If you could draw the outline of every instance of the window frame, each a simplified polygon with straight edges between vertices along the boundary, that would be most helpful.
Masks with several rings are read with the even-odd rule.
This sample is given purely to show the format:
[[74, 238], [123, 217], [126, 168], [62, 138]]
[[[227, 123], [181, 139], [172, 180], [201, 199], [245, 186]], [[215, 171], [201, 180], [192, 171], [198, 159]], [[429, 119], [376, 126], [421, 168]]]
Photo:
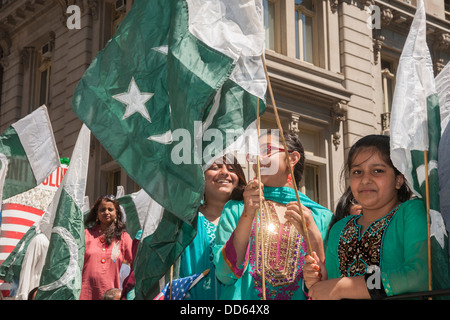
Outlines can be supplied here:
[[[294, 17], [295, 21], [295, 58], [304, 62], [309, 63], [316, 65], [318, 64], [318, 47], [317, 34], [318, 30], [316, 1], [312, 0], [312, 8], [311, 10], [307, 8], [302, 4], [297, 4], [296, 5], [294, 1], [295, 11]], [[311, 61], [306, 60], [305, 53], [306, 40], [304, 36], [304, 27], [305, 22], [302, 16], [306, 17], [311, 19], [311, 44], [312, 48], [311, 53]]]

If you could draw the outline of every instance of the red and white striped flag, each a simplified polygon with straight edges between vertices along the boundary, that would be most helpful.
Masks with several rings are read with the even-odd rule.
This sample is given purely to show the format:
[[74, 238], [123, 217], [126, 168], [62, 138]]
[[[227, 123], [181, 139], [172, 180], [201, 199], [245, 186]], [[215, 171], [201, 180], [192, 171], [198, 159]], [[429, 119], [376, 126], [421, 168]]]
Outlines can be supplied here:
[[5, 203], [2, 207], [2, 215], [0, 235], [0, 265], [12, 251], [19, 241], [32, 225], [42, 217], [44, 211], [24, 205], [12, 203]]
[[[39, 209], [19, 204], [11, 203], [5, 203], [2, 207], [1, 215], [0, 244], [0, 266], [13, 250], [17, 244], [30, 227], [42, 217], [44, 211]], [[10, 284], [0, 280], [0, 291], [2, 291], [4, 296], [9, 296]]]

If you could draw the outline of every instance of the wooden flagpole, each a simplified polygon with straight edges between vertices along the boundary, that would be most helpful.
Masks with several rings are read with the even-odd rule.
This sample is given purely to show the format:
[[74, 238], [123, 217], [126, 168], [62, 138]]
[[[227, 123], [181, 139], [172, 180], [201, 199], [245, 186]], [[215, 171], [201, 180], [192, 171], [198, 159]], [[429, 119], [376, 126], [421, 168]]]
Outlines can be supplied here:
[[[267, 81], [268, 89], [270, 94], [271, 100], [273, 106], [277, 124], [280, 135], [282, 137], [282, 141], [284, 149], [285, 149], [286, 159], [289, 159], [289, 155], [288, 150], [283, 132], [276, 105], [271, 85], [264, 56], [264, 54], [261, 56], [264, 68]], [[301, 206], [300, 199], [298, 193], [297, 186], [293, 172], [293, 168], [289, 160], [288, 162], [291, 176], [295, 192], [298, 205], [300, 209], [300, 213], [302, 220], [302, 226], [304, 231], [304, 235], [307, 246], [307, 254], [310, 255], [312, 251], [305, 219], [303, 213]]]
[[428, 244], [428, 283], [429, 291], [432, 291], [432, 277], [431, 256], [431, 241], [430, 237], [431, 233], [430, 229], [431, 225], [430, 208], [429, 189], [428, 168], [428, 159], [427, 150], [424, 150], [424, 157], [425, 173], [425, 177], [426, 199], [427, 221]]
[[[262, 224], [262, 207], [263, 209], [262, 200], [261, 175], [260, 172], [260, 157], [258, 153], [257, 158], [257, 174], [259, 194], [259, 228], [261, 240], [260, 242], [262, 273], [262, 300], [266, 300], [265, 279], [265, 260], [264, 239], [264, 232]], [[257, 97], [257, 133], [259, 139], [260, 133], [260, 125], [259, 104], [260, 100]]]

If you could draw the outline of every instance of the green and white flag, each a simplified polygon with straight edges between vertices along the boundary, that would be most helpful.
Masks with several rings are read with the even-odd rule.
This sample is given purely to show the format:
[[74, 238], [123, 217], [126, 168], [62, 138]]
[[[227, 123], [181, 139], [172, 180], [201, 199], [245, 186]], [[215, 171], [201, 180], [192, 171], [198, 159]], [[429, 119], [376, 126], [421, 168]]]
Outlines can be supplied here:
[[139, 231], [145, 229], [145, 236], [151, 235], [157, 228], [162, 218], [163, 208], [145, 192], [146, 191], [142, 189], [134, 193], [122, 196], [117, 199], [126, 218], [126, 223], [127, 231], [130, 235], [133, 240]]
[[[399, 63], [393, 100], [390, 125], [391, 147], [391, 158], [394, 165], [405, 177], [409, 186], [417, 196], [427, 200], [427, 196], [425, 188], [425, 179], [428, 174], [429, 188], [428, 200], [430, 205], [430, 212], [431, 224], [430, 231], [433, 289], [449, 289], [448, 262], [448, 237], [440, 210], [438, 170], [438, 149], [441, 134], [439, 100], [435, 87], [435, 82], [431, 57], [426, 42], [426, 16], [423, 0], [418, 0], [417, 10], [402, 52]], [[425, 171], [424, 154], [427, 150], [428, 166], [428, 173]]]
[[86, 184], [88, 170], [90, 139], [90, 131], [84, 124], [80, 131], [72, 156], [70, 165], [52, 202], [37, 226], [35, 231], [45, 233], [50, 242], [37, 293], [36, 300], [78, 300], [81, 289], [81, 275], [84, 262], [84, 229], [83, 208], [85, 196]]
[[450, 230], [450, 197], [448, 196], [450, 193], [450, 126], [448, 125], [450, 120], [450, 63], [448, 63], [435, 79], [436, 83], [436, 90], [438, 91], [441, 119], [441, 138], [439, 146], [439, 162], [438, 171], [440, 191], [440, 204], [441, 212], [446, 226], [447, 234]]
[[203, 168], [227, 148], [244, 149], [246, 132], [255, 127], [257, 101], [260, 100], [260, 115], [265, 111], [265, 94], [267, 85], [262, 60], [264, 49], [264, 31], [262, 23], [262, 0], [167, 0], [136, 0], [114, 36], [94, 60], [79, 83], [73, 97], [72, 110], [88, 127], [108, 152], [137, 184], [166, 210], [159, 226], [152, 236], [141, 241], [135, 263], [136, 298], [152, 299], [160, 291], [158, 286], [152, 297], [150, 289], [168, 269], [195, 235], [197, 212], [204, 190]]
[[0, 199], [6, 199], [31, 189], [42, 183], [60, 164], [60, 160], [46, 106], [43, 105], [28, 115], [13, 124], [7, 129], [3, 133], [0, 137]]

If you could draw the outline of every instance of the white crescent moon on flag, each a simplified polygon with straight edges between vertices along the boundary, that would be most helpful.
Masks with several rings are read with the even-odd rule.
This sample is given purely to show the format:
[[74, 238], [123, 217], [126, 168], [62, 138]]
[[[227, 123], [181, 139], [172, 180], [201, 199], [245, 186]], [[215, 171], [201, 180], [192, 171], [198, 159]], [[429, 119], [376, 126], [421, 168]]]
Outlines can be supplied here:
[[70, 256], [68, 267], [60, 279], [57, 280], [52, 283], [45, 285], [39, 287], [39, 290], [44, 291], [50, 291], [55, 290], [59, 288], [68, 284], [75, 276], [77, 272], [78, 268], [78, 246], [74, 238], [70, 232], [66, 228], [62, 227], [53, 227], [52, 232], [60, 235], [67, 245], [69, 250]]

